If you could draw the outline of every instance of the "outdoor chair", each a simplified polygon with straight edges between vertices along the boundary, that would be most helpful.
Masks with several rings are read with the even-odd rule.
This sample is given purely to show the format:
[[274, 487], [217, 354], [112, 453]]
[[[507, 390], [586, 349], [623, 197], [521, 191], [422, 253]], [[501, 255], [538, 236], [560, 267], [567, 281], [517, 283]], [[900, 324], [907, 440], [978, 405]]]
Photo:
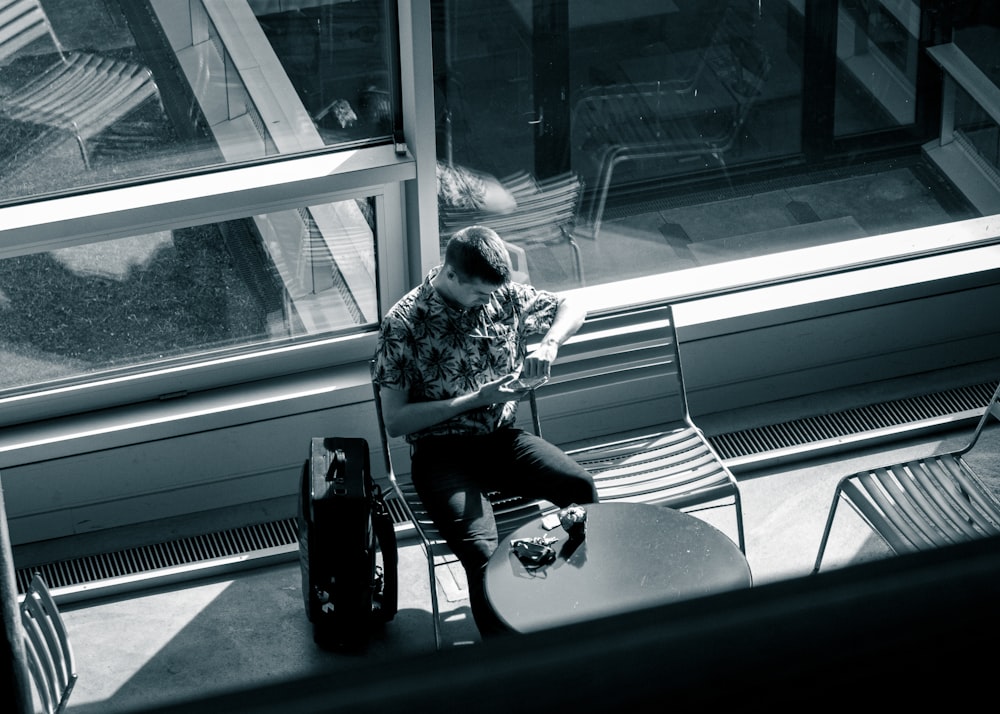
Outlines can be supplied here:
[[49, 36], [59, 58], [27, 83], [0, 98], [0, 115], [13, 120], [45, 126], [71, 133], [78, 142], [85, 166], [89, 169], [91, 163], [85, 141], [98, 134], [150, 98], [159, 96], [152, 74], [148, 69], [132, 63], [110, 59], [87, 53], [65, 51], [38, 0], [0, 0], [0, 63], [9, 60], [16, 52], [37, 40]]
[[[554, 405], [553, 412], [570, 411], [579, 415], [580, 422], [553, 424], [553, 429], [578, 435], [583, 428], [607, 433], [619, 413], [647, 412], [655, 427], [626, 435], [591, 437], [566, 451], [593, 476], [600, 502], [634, 502], [654, 504], [689, 512], [732, 506], [735, 511], [736, 543], [745, 554], [745, 541], [740, 493], [736, 479], [689, 415], [671, 306], [661, 306], [588, 317], [580, 330], [561, 347], [549, 383], [527, 396], [531, 430], [542, 436], [540, 412], [544, 413], [546, 404]], [[435, 582], [435, 569], [457, 561], [427, 514], [411, 483], [397, 478], [390, 453], [392, 441], [385, 430], [378, 385], [373, 384], [377, 417], [388, 479], [411, 519], [428, 559], [436, 644], [440, 647], [440, 619]], [[551, 503], [491, 494], [502, 543], [504, 534], [556, 508]], [[596, 420], [593, 414], [582, 414], [581, 405], [591, 404], [600, 399]]]
[[606, 402], [594, 414], [605, 430], [616, 421], [615, 409], [629, 415], [640, 409], [648, 411], [654, 426], [624, 435], [602, 435], [566, 451], [592, 475], [601, 502], [634, 502], [655, 504], [690, 512], [733, 505], [738, 546], [745, 554], [745, 542], [740, 491], [736, 480], [689, 413], [672, 309], [668, 305], [621, 313], [588, 317], [581, 329], [561, 347], [549, 383], [537, 392], [543, 414], [546, 400], [558, 401], [563, 393], [584, 403], [592, 399], [614, 400], [613, 405]]
[[25, 650], [28, 668], [44, 711], [51, 714], [63, 711], [78, 677], [73, 652], [61, 616], [45, 582], [39, 575], [34, 574], [20, 607], [25, 639]]
[[[374, 400], [387, 477], [395, 496], [403, 507], [405, 514], [411, 522], [427, 559], [435, 646], [440, 650], [442, 643], [442, 625], [437, 586], [437, 570], [459, 562], [428, 514], [410, 480], [397, 477], [390, 451], [394, 443], [406, 446], [402, 439], [393, 439], [385, 430], [379, 385], [373, 382]], [[500, 543], [505, 536], [553, 507], [548, 502], [508, 496], [498, 492], [490, 493], [490, 500], [493, 505]]]
[[1000, 534], [1000, 503], [963, 458], [972, 452], [991, 416], [1000, 419], [1000, 385], [998, 385], [968, 442], [960, 449], [910, 461], [865, 470], [843, 478], [837, 485], [823, 532], [813, 572], [820, 570], [839, 503], [846, 501], [895, 554], [905, 554]]
[[575, 279], [582, 285], [584, 281], [584, 273], [579, 247], [574, 237], [574, 230], [579, 208], [583, 186], [578, 176], [571, 172], [539, 181], [524, 171], [498, 180], [500, 184], [513, 196], [517, 203], [516, 209], [508, 213], [492, 213], [463, 208], [443, 208], [440, 218], [442, 240], [457, 230], [473, 224], [484, 225], [494, 229], [505, 242], [526, 249], [563, 245], [567, 245], [572, 253]]
[[598, 86], [584, 93], [574, 107], [571, 127], [579, 147], [597, 156], [596, 187], [588, 218], [593, 239], [598, 237], [614, 172], [621, 163], [670, 158], [680, 160], [710, 158], [724, 169], [727, 154], [736, 148], [748, 117], [771, 70], [771, 64], [764, 50], [746, 37], [746, 28], [736, 13], [727, 10], [700, 60], [697, 71], [689, 78], [672, 78], [627, 82]]

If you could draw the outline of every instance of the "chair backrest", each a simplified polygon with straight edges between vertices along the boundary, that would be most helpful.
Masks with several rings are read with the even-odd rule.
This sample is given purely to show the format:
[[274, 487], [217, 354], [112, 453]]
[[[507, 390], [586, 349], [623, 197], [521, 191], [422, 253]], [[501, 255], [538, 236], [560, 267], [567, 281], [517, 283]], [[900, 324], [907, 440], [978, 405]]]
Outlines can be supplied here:
[[442, 238], [463, 227], [474, 224], [485, 225], [495, 230], [506, 241], [517, 244], [536, 244], [549, 242], [562, 237], [564, 230], [571, 230], [577, 216], [582, 192], [582, 183], [575, 173], [567, 173], [538, 182], [524, 171], [500, 180], [516, 201], [517, 206], [512, 212], [502, 214], [486, 213], [472, 209], [449, 209], [442, 211], [440, 218]]
[[[669, 304], [588, 316], [581, 329], [560, 348], [549, 383], [537, 391], [537, 397], [546, 416], [546, 436], [559, 443], [612, 434], [619, 431], [691, 423], [672, 310]], [[563, 427], [555, 428], [553, 421], [564, 421]]]
[[45, 35], [49, 35], [61, 55], [63, 54], [63, 49], [41, 5], [39, 0], [0, 0], [0, 61], [4, 61], [14, 55], [17, 51]]
[[57, 607], [43, 579], [35, 573], [21, 605], [22, 626], [25, 634], [25, 647], [28, 667], [45, 711], [51, 714], [64, 709], [77, 678], [75, 660], [66, 630]]
[[971, 450], [975, 445], [991, 417], [1000, 420], [1000, 381], [986, 406], [984, 412], [977, 425], [969, 442], [957, 453], [963, 454]]

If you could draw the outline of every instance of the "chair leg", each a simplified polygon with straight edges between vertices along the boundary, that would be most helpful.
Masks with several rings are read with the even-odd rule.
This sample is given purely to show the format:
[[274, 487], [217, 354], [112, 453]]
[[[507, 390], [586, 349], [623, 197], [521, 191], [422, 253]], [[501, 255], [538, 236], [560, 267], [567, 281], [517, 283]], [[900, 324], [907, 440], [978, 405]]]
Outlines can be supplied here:
[[440, 613], [435, 572], [434, 557], [427, 551], [430, 590], [432, 613], [432, 618], [435, 647], [436, 650], [440, 650], [442, 645], [442, 638], [440, 620]]
[[579, 246], [573, 237], [569, 232], [565, 232], [571, 250], [572, 250], [574, 258], [576, 271], [576, 277], [580, 286], [585, 285], [584, 271], [581, 253]]
[[742, 512], [741, 498], [738, 491], [737, 491], [734, 497], [735, 516], [738, 538], [738, 545], [741, 551], [746, 555], [746, 547], [744, 527]]
[[606, 150], [602, 158], [598, 175], [600, 187], [591, 212], [592, 236], [596, 242], [598, 237], [606, 202], [615, 165], [618, 163], [623, 147], [615, 145]]
[[78, 133], [74, 133], [74, 134], [79, 146], [84, 164], [86, 170], [90, 171], [90, 164], [88, 152], [85, 143], [85, 139]]
[[833, 523], [840, 500], [840, 489], [839, 485], [834, 496], [824, 528], [812, 574], [816, 574], [820, 571], [821, 564], [832, 528]]

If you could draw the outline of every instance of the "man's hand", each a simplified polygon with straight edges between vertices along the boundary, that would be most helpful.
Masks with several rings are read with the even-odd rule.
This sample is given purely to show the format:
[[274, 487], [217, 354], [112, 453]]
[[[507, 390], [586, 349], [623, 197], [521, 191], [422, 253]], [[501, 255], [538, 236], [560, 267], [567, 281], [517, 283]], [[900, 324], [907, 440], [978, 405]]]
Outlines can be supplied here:
[[512, 374], [484, 384], [474, 391], [450, 398], [424, 402], [410, 402], [406, 391], [385, 388], [381, 390], [382, 407], [387, 432], [394, 437], [406, 435], [437, 424], [467, 411], [522, 398], [528, 392], [510, 391], [503, 391], [504, 387], [517, 378]]
[[517, 375], [511, 374], [480, 386], [477, 392], [477, 403], [481, 406], [488, 406], [496, 403], [513, 401], [512, 396], [520, 393], [505, 389], [508, 385], [516, 379]]
[[522, 378], [546, 377], [550, 377], [551, 367], [558, 355], [558, 342], [547, 340], [542, 342], [538, 348], [526, 357], [521, 372]]

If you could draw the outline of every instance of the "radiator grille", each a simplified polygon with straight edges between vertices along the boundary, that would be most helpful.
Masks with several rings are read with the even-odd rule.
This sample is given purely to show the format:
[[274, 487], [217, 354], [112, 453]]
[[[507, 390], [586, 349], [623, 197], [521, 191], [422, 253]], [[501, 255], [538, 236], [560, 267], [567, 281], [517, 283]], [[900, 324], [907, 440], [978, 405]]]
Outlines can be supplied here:
[[[266, 556], [283, 560], [296, 558], [298, 553], [298, 526], [296, 518], [289, 518], [154, 544], [95, 555], [37, 565], [17, 570], [16, 575], [18, 591], [22, 594], [26, 592], [33, 573], [39, 573], [52, 589], [77, 589], [89, 584], [122, 580], [145, 582], [169, 571], [197, 566], [200, 571], [214, 562], [221, 563], [243, 556], [249, 556], [244, 563], [247, 567], [258, 556]], [[392, 496], [384, 499], [396, 527], [408, 523], [403, 506]], [[118, 589], [131, 589], [125, 585]]]
[[[108, 553], [37, 565], [17, 570], [17, 587], [23, 595], [34, 572], [40, 573], [61, 600], [74, 600], [147, 587], [154, 581], [190, 579], [195, 571], [206, 574], [224, 568], [235, 569], [259, 564], [263, 558], [290, 560], [298, 558], [298, 529], [296, 519], [290, 518]], [[729, 464], [787, 450], [818, 449], [823, 442], [866, 439], [879, 432], [895, 431], [945, 418], [975, 416], [985, 407], [997, 385], [993, 382], [909, 398], [710, 437], [713, 446]], [[386, 503], [399, 532], [410, 527], [403, 505], [395, 497], [387, 496]]]
[[804, 418], [782, 423], [712, 436], [708, 438], [723, 460], [734, 460], [827, 442], [848, 439], [860, 440], [880, 432], [896, 432], [908, 427], [947, 417], [971, 415], [980, 411], [988, 402], [997, 386], [995, 382], [952, 389], [937, 393], [889, 401], [870, 406], [846, 410], [826, 415]]
[[297, 527], [295, 518], [236, 528], [197, 536], [91, 556], [33, 566], [17, 571], [17, 584], [21, 594], [26, 591], [32, 573], [40, 573], [51, 588], [61, 588], [132, 576], [143, 573], [158, 571], [268, 550], [297, 544]]

